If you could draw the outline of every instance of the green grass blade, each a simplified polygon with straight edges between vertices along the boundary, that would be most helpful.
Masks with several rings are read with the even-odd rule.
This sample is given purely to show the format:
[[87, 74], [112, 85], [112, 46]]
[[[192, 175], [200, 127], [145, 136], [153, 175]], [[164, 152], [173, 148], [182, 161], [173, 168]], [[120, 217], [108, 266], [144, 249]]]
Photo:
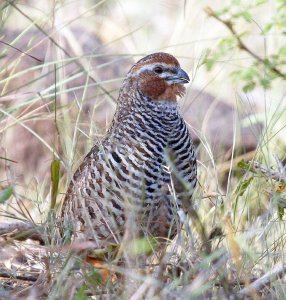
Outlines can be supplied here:
[[51, 198], [51, 204], [50, 208], [51, 210], [55, 208], [57, 195], [58, 193], [59, 180], [60, 168], [60, 161], [58, 160], [53, 160], [51, 164], [51, 179], [52, 183]]

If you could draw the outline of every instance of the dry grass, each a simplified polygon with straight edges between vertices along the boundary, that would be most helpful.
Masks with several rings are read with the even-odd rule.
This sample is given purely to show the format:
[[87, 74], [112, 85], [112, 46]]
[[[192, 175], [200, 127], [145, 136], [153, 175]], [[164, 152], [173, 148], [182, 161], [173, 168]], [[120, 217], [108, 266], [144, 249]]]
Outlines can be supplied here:
[[[28, 294], [33, 299], [90, 299], [92, 294], [97, 299], [235, 299], [241, 297], [285, 299], [284, 261], [285, 247], [285, 225], [284, 221], [285, 189], [283, 161], [285, 156], [285, 129], [284, 90], [281, 82], [275, 82], [271, 90], [265, 91], [259, 88], [247, 95], [242, 93], [239, 84], [234, 84], [228, 74], [235, 68], [243, 68], [248, 62], [248, 58], [236, 49], [209, 74], [201, 63], [206, 48], [211, 47], [229, 33], [213, 20], [207, 18], [202, 8], [207, 5], [217, 6], [213, 1], [173, 1], [169, 0], [151, 1], [5, 1], [1, 3], [0, 40], [8, 44], [0, 44], [0, 204], [0, 220], [11, 218], [37, 223], [46, 246], [31, 241], [15, 242], [14, 236], [1, 240], [0, 272], [12, 275], [10, 279], [0, 280], [0, 298], [26, 298]], [[132, 63], [144, 53], [160, 50], [171, 52], [177, 56], [186, 70], [193, 76], [191, 89], [208, 92], [224, 100], [235, 112], [227, 124], [216, 133], [221, 136], [231, 127], [230, 144], [234, 146], [227, 149], [216, 144], [216, 139], [208, 130], [211, 112], [200, 111], [200, 103], [191, 93], [181, 107], [196, 106], [196, 114], [202, 117], [191, 131], [199, 137], [200, 143], [197, 149], [199, 158], [199, 185], [193, 204], [194, 210], [184, 227], [182, 236], [174, 241], [165, 253], [153, 260], [149, 258], [147, 267], [134, 268], [110, 263], [105, 267], [119, 278], [115, 281], [103, 282], [97, 269], [83, 263], [81, 253], [90, 248], [90, 244], [63, 246], [55, 224], [55, 217], [51, 211], [51, 188], [50, 165], [57, 158], [61, 165], [55, 213], [59, 209], [61, 200], [73, 171], [96, 140], [100, 139], [110, 124], [122, 78]], [[254, 159], [277, 170], [282, 179], [275, 178], [260, 170], [238, 165], [241, 159]], [[240, 129], [248, 123], [258, 142], [253, 151], [243, 151]], [[254, 30], [252, 47], [259, 53], [264, 53], [263, 43]], [[259, 22], [271, 17], [271, 3], [256, 15]], [[251, 283], [266, 274], [266, 280], [257, 290], [249, 288]], [[270, 53], [279, 38], [275, 35], [266, 37]], [[28, 286], [37, 278], [35, 286], [17, 295], [24, 286]], [[265, 129], [259, 137], [256, 126], [261, 121]], [[271, 270], [276, 270], [274, 277], [268, 276]], [[239, 111], [248, 112], [241, 119]], [[248, 29], [253, 29], [256, 25], [250, 24]], [[194, 112], [190, 110], [188, 120]]]

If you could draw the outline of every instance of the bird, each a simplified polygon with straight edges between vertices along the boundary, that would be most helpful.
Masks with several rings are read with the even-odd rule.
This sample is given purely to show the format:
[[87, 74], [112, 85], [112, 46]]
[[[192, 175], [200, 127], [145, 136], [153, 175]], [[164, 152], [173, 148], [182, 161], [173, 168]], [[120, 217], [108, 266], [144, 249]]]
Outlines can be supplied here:
[[180, 66], [179, 61], [172, 55], [161, 51], [145, 56], [133, 65], [127, 74], [119, 91], [117, 106], [111, 125], [103, 139], [95, 144], [79, 166], [70, 182], [63, 201], [61, 216], [65, 226], [70, 226], [73, 234], [81, 241], [91, 240], [96, 242], [97, 247], [102, 248], [114, 244], [119, 244], [127, 230], [132, 231], [135, 237], [151, 236], [160, 239], [173, 239], [183, 225], [178, 212], [186, 210], [192, 198], [197, 181], [197, 166], [195, 150], [188, 127], [180, 114], [178, 101], [185, 93], [185, 86], [190, 80], [188, 75]]

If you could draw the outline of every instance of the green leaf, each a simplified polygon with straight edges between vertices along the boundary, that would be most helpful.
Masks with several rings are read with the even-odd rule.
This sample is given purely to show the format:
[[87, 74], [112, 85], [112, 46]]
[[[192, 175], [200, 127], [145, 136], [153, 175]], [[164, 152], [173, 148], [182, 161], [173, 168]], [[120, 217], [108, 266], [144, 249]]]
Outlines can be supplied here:
[[224, 15], [229, 12], [229, 11], [231, 7], [232, 6], [228, 6], [224, 7], [224, 8], [220, 10], [216, 10], [215, 13], [215, 15], [220, 16]]
[[87, 295], [87, 289], [86, 285], [82, 285], [77, 291], [74, 296], [73, 299], [76, 300], [87, 300], [89, 299]]
[[135, 239], [130, 242], [130, 244], [128, 244], [128, 249], [125, 249], [132, 255], [141, 255], [148, 254], [152, 253], [152, 251], [157, 244], [157, 241], [154, 239], [140, 238], [142, 239]]
[[281, 47], [278, 52], [280, 56], [281, 55], [286, 55], [286, 45], [285, 45]]
[[251, 164], [246, 162], [246, 161], [242, 159], [242, 160], [237, 163], [237, 166], [242, 169], [246, 169], [249, 170], [251, 166]]
[[254, 177], [253, 176], [241, 181], [237, 187], [235, 191], [236, 199], [235, 197], [234, 213], [234, 217], [236, 214], [237, 207], [238, 205], [238, 201], [239, 197], [243, 196], [243, 195], [252, 181]]
[[259, 80], [261, 85], [266, 89], [269, 89], [271, 85], [271, 81], [269, 79], [265, 78], [262, 78]]
[[206, 58], [204, 61], [204, 62], [206, 66], [207, 71], [211, 71], [214, 66], [216, 62], [216, 60], [212, 58]]
[[271, 22], [269, 23], [268, 23], [264, 26], [263, 30], [264, 34], [268, 33], [274, 26], [275, 25]]
[[105, 256], [106, 258], [107, 253], [114, 253], [116, 255], [118, 253], [119, 245], [117, 244], [108, 244], [106, 247], [102, 248], [101, 248], [90, 250], [89, 255], [89, 257], [95, 258], [97, 260], [104, 260]]
[[57, 195], [58, 193], [59, 178], [60, 170], [60, 161], [58, 160], [53, 160], [52, 164], [51, 165], [51, 179], [52, 183], [51, 200], [51, 207], [50, 205], [51, 210], [55, 208]]
[[246, 69], [241, 71], [241, 78], [247, 81], [250, 80], [251, 80], [255, 77], [259, 75], [259, 74], [256, 67], [250, 67]]
[[256, 84], [254, 81], [252, 81], [243, 86], [243, 91], [246, 93], [251, 91], [255, 88]]
[[233, 45], [236, 41], [233, 36], [228, 36], [230, 37], [222, 38], [221, 38], [220, 42], [219, 40], [218, 46], [221, 52], [220, 54], [222, 55], [223, 54], [230, 50], [233, 46]]
[[13, 189], [12, 187], [8, 187], [6, 188], [0, 192], [0, 204], [5, 202], [10, 198], [13, 193]]
[[235, 17], [242, 17], [245, 21], [249, 23], [252, 22], [252, 17], [250, 13], [248, 12], [250, 11], [242, 11], [238, 13], [233, 15]]
[[240, 183], [236, 189], [235, 194], [237, 194], [237, 197], [243, 196], [243, 195], [252, 181], [253, 179], [253, 177], [251, 177], [247, 179], [240, 182]]
[[278, 193], [274, 193], [274, 195], [272, 197], [273, 202], [277, 204], [277, 208], [278, 216], [279, 220], [282, 220], [285, 213], [284, 212], [286, 207], [285, 192], [276, 192]]
[[256, 0], [255, 2], [255, 6], [257, 6], [265, 4], [267, 1], [268, 0]]
[[282, 220], [284, 215], [284, 207], [279, 205], [278, 206], [278, 214], [279, 220]]
[[102, 275], [100, 271], [100, 270], [95, 267], [93, 267], [92, 271], [88, 274], [84, 274], [86, 275], [85, 278], [87, 283], [91, 286], [97, 285], [101, 285], [103, 282]]
[[239, 6], [241, 4], [241, 0], [233, 0], [233, 4]]

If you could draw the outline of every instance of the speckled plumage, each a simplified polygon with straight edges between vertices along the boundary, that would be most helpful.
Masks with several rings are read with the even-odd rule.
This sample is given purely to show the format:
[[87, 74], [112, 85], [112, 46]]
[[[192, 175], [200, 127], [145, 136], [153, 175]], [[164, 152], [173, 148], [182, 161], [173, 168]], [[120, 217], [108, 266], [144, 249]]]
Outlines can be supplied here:
[[62, 217], [73, 225], [75, 235], [83, 238], [101, 241], [101, 246], [108, 242], [120, 242], [125, 230], [126, 221], [132, 214], [134, 225], [134, 231], [159, 237], [173, 237], [181, 225], [177, 213], [178, 209], [182, 208], [184, 203], [190, 201], [196, 182], [196, 159], [191, 137], [184, 121], [179, 113], [176, 99], [184, 93], [183, 83], [188, 82], [188, 76], [181, 69], [177, 60], [171, 55], [164, 53], [154, 53], [138, 61], [130, 70], [120, 90], [117, 109], [111, 126], [103, 141], [93, 147], [75, 173], [63, 202]]

